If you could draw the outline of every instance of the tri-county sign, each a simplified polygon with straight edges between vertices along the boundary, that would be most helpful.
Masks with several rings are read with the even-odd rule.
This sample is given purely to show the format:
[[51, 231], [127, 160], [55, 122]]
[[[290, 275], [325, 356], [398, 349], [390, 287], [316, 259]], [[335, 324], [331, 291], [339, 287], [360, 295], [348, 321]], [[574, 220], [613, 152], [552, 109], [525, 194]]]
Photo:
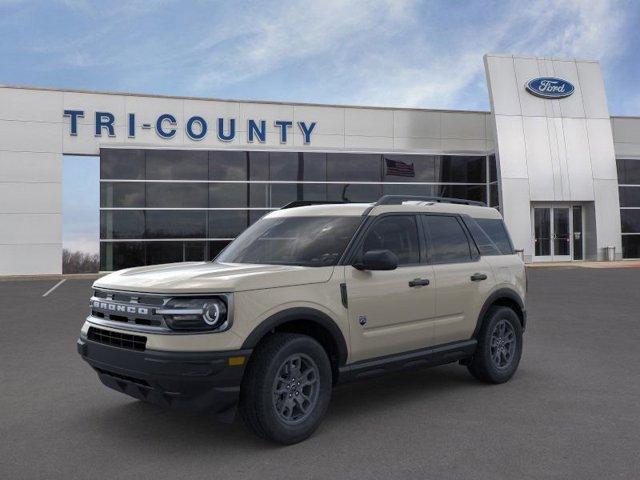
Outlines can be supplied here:
[[[233, 118], [216, 118], [210, 120], [214, 127], [210, 128], [208, 119], [198, 115], [189, 117], [183, 127], [187, 137], [194, 141], [202, 140], [211, 130], [215, 130], [215, 134], [221, 142], [232, 142], [237, 136], [237, 120]], [[180, 127], [175, 116], [169, 113], [162, 114], [148, 123], [137, 121], [135, 113], [128, 113], [126, 118], [128, 138], [135, 138], [137, 129], [154, 130], [160, 138], [169, 139], [174, 137]], [[116, 118], [113, 113], [105, 111], [95, 111], [94, 115], [95, 119], [95, 136], [100, 137], [105, 133], [110, 137], [116, 137], [116, 130], [115, 126]], [[255, 142], [266, 143], [266, 120], [247, 119], [246, 127], [247, 141], [251, 143]], [[272, 123], [277, 130], [280, 143], [287, 144], [291, 136], [290, 131], [294, 125], [292, 120], [277, 120]], [[78, 118], [85, 118], [85, 111], [68, 109], [63, 111], [63, 116], [69, 118], [69, 134], [75, 137], [78, 133]], [[312, 134], [318, 122], [308, 122], [298, 121], [297, 127], [302, 135], [304, 144], [310, 144]]]
[[526, 90], [530, 93], [541, 98], [554, 99], [564, 98], [569, 96], [574, 92], [575, 88], [570, 82], [556, 77], [541, 77], [530, 80], [525, 86]]

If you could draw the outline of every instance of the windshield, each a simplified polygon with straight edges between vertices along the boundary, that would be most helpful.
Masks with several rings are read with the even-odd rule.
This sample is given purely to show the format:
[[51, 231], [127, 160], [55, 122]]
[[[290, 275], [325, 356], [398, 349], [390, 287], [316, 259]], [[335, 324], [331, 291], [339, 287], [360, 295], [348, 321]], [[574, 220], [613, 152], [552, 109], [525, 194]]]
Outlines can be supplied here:
[[250, 227], [232, 242], [214, 261], [220, 263], [241, 263], [291, 265], [318, 267], [335, 265], [338, 261], [361, 221], [360, 216], [315, 216], [311, 217], [291, 217], [263, 218]]

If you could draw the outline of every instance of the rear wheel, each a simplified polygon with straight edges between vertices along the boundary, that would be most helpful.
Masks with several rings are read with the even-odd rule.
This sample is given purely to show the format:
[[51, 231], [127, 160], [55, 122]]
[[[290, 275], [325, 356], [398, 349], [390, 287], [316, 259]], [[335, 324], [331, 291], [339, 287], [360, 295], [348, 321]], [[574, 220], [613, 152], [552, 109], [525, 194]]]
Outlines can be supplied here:
[[511, 308], [498, 306], [492, 308], [488, 311], [477, 338], [478, 342], [477, 349], [468, 366], [469, 372], [476, 378], [482, 381], [495, 384], [507, 382], [514, 374], [518, 367], [522, 352], [523, 341], [521, 324], [518, 316]]
[[240, 412], [247, 426], [260, 436], [282, 444], [290, 444], [299, 442], [309, 437], [319, 425], [328, 407], [331, 394], [332, 380], [331, 366], [326, 353], [321, 345], [309, 336], [289, 333], [277, 333], [270, 336], [258, 346], [253, 354], [241, 387]]

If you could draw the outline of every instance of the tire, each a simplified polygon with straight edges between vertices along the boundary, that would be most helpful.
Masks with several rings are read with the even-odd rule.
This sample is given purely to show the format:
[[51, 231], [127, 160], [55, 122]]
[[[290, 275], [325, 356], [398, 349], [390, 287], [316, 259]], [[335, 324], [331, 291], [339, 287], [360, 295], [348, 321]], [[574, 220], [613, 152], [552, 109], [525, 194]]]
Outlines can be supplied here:
[[467, 367], [470, 373], [479, 380], [487, 383], [498, 384], [506, 382], [514, 375], [518, 367], [522, 353], [523, 342], [522, 329], [519, 317], [510, 307], [495, 306], [489, 309], [477, 338], [478, 344], [477, 349]]
[[332, 371], [329, 359], [323, 347], [314, 339], [305, 335], [289, 333], [275, 333], [264, 340], [256, 347], [242, 381], [239, 408], [241, 416], [248, 427], [260, 437], [282, 444], [294, 444], [306, 439], [313, 433], [322, 421], [330, 401], [332, 385]]

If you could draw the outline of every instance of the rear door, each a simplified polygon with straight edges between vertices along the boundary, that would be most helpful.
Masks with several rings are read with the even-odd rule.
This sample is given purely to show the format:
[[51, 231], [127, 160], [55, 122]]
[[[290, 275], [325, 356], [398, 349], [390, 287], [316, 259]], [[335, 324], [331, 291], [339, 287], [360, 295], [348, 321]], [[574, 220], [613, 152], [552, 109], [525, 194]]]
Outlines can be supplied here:
[[386, 249], [395, 253], [399, 260], [398, 268], [390, 271], [361, 271], [349, 265], [345, 266], [345, 279], [348, 295], [348, 309], [351, 343], [351, 360], [355, 361], [423, 348], [432, 344], [433, 332], [432, 320], [435, 315], [435, 292], [433, 284], [433, 268], [425, 263], [424, 243], [420, 240], [418, 217], [413, 214], [391, 214], [377, 217], [366, 231], [355, 253], [355, 259], [368, 250]]
[[481, 299], [485, 298], [493, 282], [493, 272], [488, 263], [481, 258], [477, 249], [460, 218], [456, 215], [435, 215], [421, 215], [427, 241], [428, 258], [434, 269], [436, 288], [436, 318], [434, 322], [434, 344], [440, 344], [469, 339], [475, 329], [477, 318], [477, 313], [481, 307]]

